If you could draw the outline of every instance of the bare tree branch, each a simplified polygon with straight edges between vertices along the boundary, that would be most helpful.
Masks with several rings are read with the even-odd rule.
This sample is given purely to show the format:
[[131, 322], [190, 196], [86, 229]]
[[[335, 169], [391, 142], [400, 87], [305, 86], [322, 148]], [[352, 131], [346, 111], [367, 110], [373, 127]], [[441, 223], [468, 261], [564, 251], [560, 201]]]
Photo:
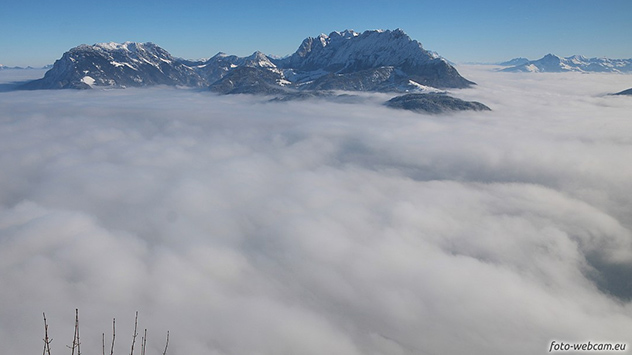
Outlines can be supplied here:
[[[79, 340], [78, 335], [78, 309], [76, 309], [76, 316], [75, 321], [74, 334], [72, 346], [67, 346], [71, 349], [72, 349], [71, 355], [74, 355], [75, 353], [75, 349], [78, 348]], [[80, 355], [80, 353], [77, 354]]]
[[144, 332], [144, 336], [142, 337], [141, 354], [141, 355], [145, 355], [146, 346], [147, 338], [147, 329], [145, 329]]
[[[81, 355], [80, 347], [81, 343], [80, 339], [79, 310], [76, 308], [75, 316], [74, 335], [72, 345], [67, 345], [68, 348], [72, 350], [70, 355], [77, 355]], [[45, 334], [43, 339], [44, 343], [43, 351], [43, 355], [51, 355], [50, 345], [53, 339], [49, 337], [47, 319], [45, 313], [43, 313], [44, 327]], [[134, 324], [134, 332], [133, 334], [130, 355], [134, 355], [135, 344], [138, 333], [138, 312], [136, 310]], [[112, 324], [112, 340], [109, 355], [114, 355], [114, 349], [116, 334], [116, 319], [113, 317]], [[146, 355], [147, 345], [147, 330], [145, 327], [144, 333], [141, 339], [141, 346], [140, 355]], [[168, 349], [170, 333], [167, 330], [165, 347], [162, 355], [166, 355]], [[102, 333], [102, 355], [106, 355], [105, 337], [105, 333]]]
[[50, 355], [50, 344], [52, 341], [53, 340], [49, 338], [48, 333], [48, 329], [47, 320], [44, 312], [43, 314], [44, 323], [45, 327], [45, 331], [44, 346], [43, 355]]
[[114, 355], [113, 354], [115, 339], [115, 318], [113, 318], [112, 327], [112, 337], [111, 350], [110, 355]]
[[80, 355], [81, 355], [80, 347], [80, 343], [79, 324], [79, 312], [77, 308], [76, 311], [76, 330], [77, 348], [77, 354]]
[[169, 342], [169, 331], [167, 331], [166, 342], [165, 348], [163, 354], [164, 355], [168, 354], [167, 353], [167, 350]]
[[133, 355], [134, 351], [135, 340], [138, 334], [137, 333], [137, 327], [138, 315], [138, 311], [136, 311], [134, 329], [133, 338], [130, 355]]

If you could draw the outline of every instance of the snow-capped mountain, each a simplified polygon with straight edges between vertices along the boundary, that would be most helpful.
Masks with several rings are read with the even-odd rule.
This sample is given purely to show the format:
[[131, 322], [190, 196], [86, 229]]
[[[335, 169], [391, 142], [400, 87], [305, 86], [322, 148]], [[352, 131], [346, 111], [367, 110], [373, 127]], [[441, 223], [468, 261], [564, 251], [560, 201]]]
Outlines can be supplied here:
[[263, 94], [268, 95], [279, 94], [283, 94], [289, 91], [291, 83], [285, 79], [281, 71], [275, 68], [271, 68], [254, 66], [240, 66], [229, 72], [222, 78], [209, 86], [210, 90], [222, 94]]
[[247, 57], [241, 57], [219, 53], [205, 61], [193, 61], [176, 58], [160, 47], [152, 43], [106, 43], [78, 46], [65, 53], [42, 78], [24, 85], [24, 89], [36, 89], [110, 87], [165, 85], [195, 87], [207, 87], [219, 93], [275, 93], [294, 90], [342, 90], [408, 92], [431, 92], [441, 88], [463, 88], [474, 84], [461, 76], [451, 64], [435, 53], [425, 50], [420, 43], [412, 39], [401, 30], [376, 30], [359, 33], [350, 30], [306, 38], [293, 55], [283, 58], [272, 58], [258, 51]]
[[287, 70], [286, 76], [293, 78], [298, 85], [308, 84], [306, 88], [324, 87], [330, 89], [393, 91], [415, 90], [418, 85], [429, 86], [440, 88], [462, 88], [474, 84], [461, 77], [455, 68], [435, 53], [425, 50], [419, 42], [412, 39], [400, 29], [392, 31], [375, 30], [358, 33], [351, 30], [306, 38], [295, 53], [287, 58], [277, 61], [278, 66]]
[[220, 52], [206, 61], [196, 62], [191, 62], [183, 61], [183, 63], [191, 67], [203, 77], [205, 78], [208, 83], [212, 83], [224, 77], [227, 73], [240, 65], [243, 60], [244, 59], [234, 55], [230, 55]]
[[164, 85], [202, 86], [208, 84], [196, 71], [172, 57], [167, 51], [152, 43], [142, 43], [126, 42], [122, 44], [116, 43], [103, 43], [92, 45], [81, 45], [72, 49], [64, 54], [45, 75], [44, 78], [26, 84], [23, 88], [32, 89], [74, 88], [82, 89], [98, 86], [113, 86], [117, 87], [136, 86]]
[[48, 65], [41, 67], [36, 67], [28, 66], [24, 67], [20, 66], [14, 66], [12, 67], [0, 64], [0, 70], [31, 70], [44, 69], [48, 69], [52, 68], [52, 65]]
[[[11, 67], [0, 64], [0, 70], [13, 69], [25, 69], [22, 67]], [[29, 69], [32, 67], [28, 67]]]
[[272, 59], [261, 52], [257, 51], [250, 56], [242, 58], [238, 58], [231, 64], [232, 68], [216, 81], [212, 83], [209, 87], [212, 91], [224, 94], [250, 93], [253, 94], [276, 94], [285, 92], [294, 85], [292, 82], [286, 79], [284, 73], [272, 61]]
[[540, 59], [531, 61], [518, 65], [503, 69], [503, 71], [510, 72], [601, 72], [624, 73], [632, 73], [632, 59], [587, 58], [583, 56], [578, 55], [567, 57], [560, 57], [552, 54], [548, 54]]
[[498, 63], [498, 65], [505, 66], [515, 66], [522, 65], [529, 62], [530, 60], [526, 58], [522, 57], [518, 57], [504, 62]]

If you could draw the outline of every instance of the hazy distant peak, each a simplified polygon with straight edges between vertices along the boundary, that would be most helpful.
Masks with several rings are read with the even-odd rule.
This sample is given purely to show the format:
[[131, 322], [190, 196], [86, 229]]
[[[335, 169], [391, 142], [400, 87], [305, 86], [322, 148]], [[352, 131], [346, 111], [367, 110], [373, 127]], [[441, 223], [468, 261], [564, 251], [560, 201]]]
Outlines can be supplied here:
[[253, 52], [253, 54], [251, 54], [251, 56], [245, 58], [250, 59], [248, 58], [257, 59], [262, 59], [267, 58], [267, 55], [262, 52], [257, 50], [258, 51]]
[[507, 61], [499, 63], [498, 64], [502, 66], [515, 66], [524, 64], [530, 61], [528, 58], [521, 57], [517, 57]]
[[276, 68], [276, 65], [272, 62], [268, 56], [263, 53], [259, 51], [255, 51], [253, 54], [245, 58], [244, 57], [243, 65], [253, 67]]
[[551, 53], [547, 53], [542, 59], [543, 60], [553, 61], [557, 61], [561, 60], [561, 57], [558, 56]]
[[569, 59], [585, 61], [589, 59], [588, 58], [582, 55], [574, 55], [570, 57], [567, 58]]
[[561, 57], [550, 53], [537, 60], [528, 61], [523, 63], [516, 64], [502, 70], [509, 72], [566, 72], [570, 71], [577, 72], [601, 72], [624, 73], [632, 72], [632, 59], [588, 58], [582, 55], [575, 55], [567, 57]]

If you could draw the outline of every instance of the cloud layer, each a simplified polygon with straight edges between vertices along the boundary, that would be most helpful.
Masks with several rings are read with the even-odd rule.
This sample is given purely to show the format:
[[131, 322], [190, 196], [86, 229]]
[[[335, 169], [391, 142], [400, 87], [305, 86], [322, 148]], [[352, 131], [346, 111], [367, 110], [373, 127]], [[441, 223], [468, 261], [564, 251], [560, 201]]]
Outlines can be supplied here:
[[102, 332], [109, 338], [112, 317], [117, 317], [117, 352], [129, 351], [135, 309], [140, 311], [140, 327], [148, 328], [148, 351], [161, 354], [167, 329], [171, 331], [170, 354], [483, 354], [534, 354], [546, 352], [551, 340], [630, 342], [632, 283], [632, 165], [630, 98], [604, 95], [629, 86], [626, 76], [562, 74], [525, 75], [497, 73], [474, 66], [459, 69], [479, 86], [454, 92], [457, 97], [486, 103], [494, 112], [430, 116], [388, 109], [377, 104], [387, 98], [376, 94], [360, 105], [321, 101], [270, 103], [248, 96], [215, 96], [209, 93], [164, 88], [100, 91], [0, 92], [0, 301], [0, 342], [5, 353], [38, 353], [43, 345], [42, 311], [47, 312], [55, 353], [63, 353], [71, 342], [74, 308], [80, 308], [83, 352], [100, 351]]

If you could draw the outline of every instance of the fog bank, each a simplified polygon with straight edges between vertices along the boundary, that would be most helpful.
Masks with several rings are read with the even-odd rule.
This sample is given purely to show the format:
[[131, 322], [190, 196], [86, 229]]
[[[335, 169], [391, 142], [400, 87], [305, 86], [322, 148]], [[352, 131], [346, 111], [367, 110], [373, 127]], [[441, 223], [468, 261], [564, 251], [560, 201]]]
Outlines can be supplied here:
[[165, 88], [112, 90], [1, 92], [0, 97], [0, 279], [0, 342], [5, 353], [37, 353], [43, 346], [42, 312], [46, 311], [55, 353], [63, 353], [71, 342], [75, 307], [80, 309], [83, 352], [100, 352], [102, 332], [109, 336], [113, 316], [117, 318], [117, 352], [129, 351], [135, 310], [140, 312], [139, 328], [148, 328], [148, 352], [163, 353], [165, 331], [170, 330], [169, 354], [507, 354], [547, 353], [551, 340], [574, 342], [593, 341], [630, 343], [632, 283], [632, 173], [631, 98], [605, 95], [630, 86], [629, 75], [492, 73], [487, 67], [469, 66], [458, 69], [478, 86], [451, 92], [456, 97], [485, 103], [494, 111], [430, 116], [382, 107], [385, 95], [373, 95], [362, 104], [331, 103], [324, 100], [272, 103], [252, 96], [218, 96], [205, 92]]

